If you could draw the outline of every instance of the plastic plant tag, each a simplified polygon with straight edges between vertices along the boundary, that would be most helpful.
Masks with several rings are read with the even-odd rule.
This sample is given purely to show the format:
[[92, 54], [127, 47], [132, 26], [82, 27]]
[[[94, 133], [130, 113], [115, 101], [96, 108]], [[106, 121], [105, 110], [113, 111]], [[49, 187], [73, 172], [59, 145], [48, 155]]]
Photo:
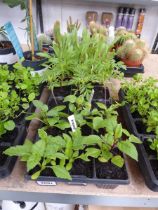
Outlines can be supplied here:
[[10, 22], [9, 22], [5, 24], [4, 27], [4, 28], [7, 33], [9, 39], [14, 47], [14, 48], [16, 52], [16, 53], [20, 59], [24, 57], [23, 54], [23, 53], [20, 43], [13, 27], [12, 23]]
[[56, 182], [52, 181], [37, 181], [37, 184], [41, 186], [56, 186], [57, 185]]
[[93, 89], [90, 96], [89, 103], [91, 103], [94, 95], [94, 89]]
[[76, 120], [75, 121], [75, 116], [73, 115], [69, 116], [68, 119], [72, 130], [74, 133], [77, 127]]

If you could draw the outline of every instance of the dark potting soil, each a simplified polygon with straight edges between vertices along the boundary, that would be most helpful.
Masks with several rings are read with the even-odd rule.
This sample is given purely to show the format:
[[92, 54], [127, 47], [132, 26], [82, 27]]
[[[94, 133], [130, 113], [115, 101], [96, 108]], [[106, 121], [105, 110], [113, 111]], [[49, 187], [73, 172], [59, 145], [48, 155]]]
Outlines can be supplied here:
[[120, 180], [124, 179], [128, 179], [128, 176], [126, 171], [125, 166], [122, 168], [120, 168], [116, 166], [111, 163], [102, 163], [96, 160], [96, 177], [99, 179], [120, 179]]
[[12, 48], [14, 46], [12, 46], [11, 42], [7, 41], [2, 42], [4, 41], [0, 41], [0, 48], [3, 49]]
[[132, 113], [132, 117], [135, 118], [141, 118], [140, 114], [136, 111]]
[[151, 149], [150, 150], [150, 145], [151, 143], [146, 140], [148, 139], [145, 139], [143, 145], [147, 154], [149, 159], [156, 159], [156, 151], [155, 151]]
[[65, 97], [71, 94], [71, 86], [61, 86], [63, 87], [58, 87], [54, 88], [54, 92], [53, 90], [55, 97], [61, 96], [59, 97]]
[[[58, 136], [62, 136], [63, 132], [63, 131], [55, 127], [47, 129], [47, 134], [50, 135], [55, 136], [53, 137]], [[64, 133], [68, 133], [68, 129], [66, 129], [65, 128]], [[70, 131], [71, 131], [71, 130], [70, 129]]]
[[11, 143], [12, 146], [14, 142], [14, 141], [16, 138], [18, 134], [18, 128], [16, 127], [13, 131], [9, 131], [0, 138], [0, 143], [1, 145], [3, 141], [4, 142], [6, 143], [4, 144]]
[[95, 86], [94, 89], [94, 95], [93, 99], [95, 100], [96, 99], [100, 99], [109, 100], [110, 96], [110, 94], [108, 89], [103, 87], [104, 86]]
[[89, 178], [92, 178], [93, 176], [93, 166], [92, 161], [88, 162], [86, 162], [82, 160], [76, 160], [73, 165], [73, 167], [71, 171], [70, 172], [71, 175], [74, 176], [72, 175], [77, 176], [85, 176]]
[[92, 130], [89, 126], [85, 125], [81, 127], [82, 135], [84, 136], [88, 136], [92, 134]]
[[52, 95], [49, 97], [48, 104], [49, 109], [50, 109], [56, 106], [60, 105], [64, 105], [64, 101], [63, 103], [64, 98], [62, 97], [55, 97], [55, 99]]
[[[30, 52], [29, 54], [25, 55], [25, 59], [29, 61], [32, 61], [32, 57]], [[34, 61], [39, 61], [43, 59], [44, 58], [36, 55], [34, 55]]]
[[0, 165], [2, 168], [4, 164], [5, 166], [6, 160], [8, 156], [7, 156], [4, 154], [2, 153], [7, 149], [9, 148], [5, 146], [3, 147], [4, 146], [0, 146]]
[[142, 120], [136, 120], [135, 123], [138, 133], [142, 134], [151, 135], [149, 134], [154, 135], [154, 133], [152, 132], [148, 132], [146, 131], [147, 127], [145, 125]]

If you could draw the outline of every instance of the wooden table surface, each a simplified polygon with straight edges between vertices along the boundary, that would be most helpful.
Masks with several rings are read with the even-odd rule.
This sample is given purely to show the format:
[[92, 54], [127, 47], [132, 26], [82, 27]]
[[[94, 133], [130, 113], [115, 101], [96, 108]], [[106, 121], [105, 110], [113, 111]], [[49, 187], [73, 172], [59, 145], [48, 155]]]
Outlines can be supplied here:
[[[75, 203], [79, 202], [84, 204], [88, 204], [105, 205], [110, 206], [111, 201], [114, 206], [132, 206], [158, 207], [158, 192], [153, 192], [147, 188], [145, 184], [136, 162], [130, 159], [127, 160], [129, 170], [130, 184], [125, 186], [119, 186], [114, 189], [105, 189], [99, 188], [93, 184], [89, 184], [86, 186], [70, 186], [63, 183], [60, 183], [55, 186], [39, 186], [35, 181], [29, 181], [24, 178], [26, 171], [25, 165], [21, 162], [17, 161], [15, 168], [10, 176], [0, 181], [0, 199], [18, 200], [22, 200], [24, 199], [30, 201], [39, 201], [67, 203]], [[149, 55], [147, 59], [144, 62], [145, 68], [145, 72], [144, 77], [153, 76], [158, 79], [158, 55]], [[115, 89], [118, 90], [119, 86], [119, 82], [115, 81]]]

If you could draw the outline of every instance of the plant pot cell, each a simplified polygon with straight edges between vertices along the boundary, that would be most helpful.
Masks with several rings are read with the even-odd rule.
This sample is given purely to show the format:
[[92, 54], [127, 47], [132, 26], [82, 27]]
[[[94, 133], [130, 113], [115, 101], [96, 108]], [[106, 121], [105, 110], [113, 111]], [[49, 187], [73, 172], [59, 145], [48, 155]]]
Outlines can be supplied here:
[[94, 89], [94, 95], [93, 99], [95, 100], [96, 99], [102, 99], [109, 100], [110, 98], [110, 94], [108, 89], [103, 87], [104, 86], [95, 86]]
[[4, 151], [10, 147], [0, 146], [0, 167], [3, 167], [5, 165], [7, 157], [5, 154], [3, 154]]
[[92, 161], [88, 162], [87, 162], [80, 160], [76, 160], [73, 165], [73, 167], [71, 171], [70, 172], [71, 175], [74, 176], [84, 176], [88, 178], [93, 178], [93, 165]]
[[135, 123], [138, 133], [141, 134], [150, 135], [154, 135], [153, 132], [147, 132], [146, 129], [147, 129], [143, 122], [141, 121], [143, 120], [136, 120]]
[[2, 143], [2, 141], [6, 143], [4, 144], [11, 143], [10, 147], [11, 146], [15, 145], [14, 144], [14, 141], [17, 137], [19, 132], [17, 126], [13, 131], [9, 131], [0, 138], [0, 142]]
[[121, 168], [120, 168], [116, 166], [111, 163], [102, 163], [96, 160], [95, 162], [96, 168], [96, 177], [99, 179], [116, 179], [123, 180], [123, 179], [127, 180], [128, 178], [128, 177], [125, 167]]
[[136, 111], [132, 113], [132, 117], [134, 118], [138, 118], [137, 119], [142, 117], [140, 115], [137, 111]]
[[53, 90], [54, 93], [55, 98], [56, 97], [60, 96], [65, 97], [71, 94], [71, 86], [61, 86], [63, 87], [58, 87], [54, 88], [54, 92]]

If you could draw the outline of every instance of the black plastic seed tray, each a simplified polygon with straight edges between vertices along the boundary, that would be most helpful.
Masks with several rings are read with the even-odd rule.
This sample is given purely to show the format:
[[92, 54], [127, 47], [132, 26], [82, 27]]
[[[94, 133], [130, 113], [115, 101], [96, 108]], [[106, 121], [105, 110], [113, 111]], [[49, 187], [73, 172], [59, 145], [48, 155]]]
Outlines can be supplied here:
[[[130, 109], [130, 105], [129, 104], [125, 104], [122, 108], [121, 106], [121, 110], [122, 112], [123, 118], [129, 131], [142, 140], [145, 138], [153, 138], [156, 136], [151, 133], [147, 133], [146, 131], [146, 127], [143, 123], [141, 116], [136, 112], [135, 113], [131, 113]], [[124, 101], [125, 97], [124, 91], [121, 88], [119, 92], [119, 97], [120, 101]]]
[[23, 144], [24, 141], [27, 133], [25, 127], [20, 125], [16, 125], [15, 129], [13, 131], [9, 132], [0, 139], [0, 178], [4, 178], [11, 174], [12, 171], [16, 162], [17, 158], [18, 157], [10, 157], [3, 154], [4, 151], [9, 148], [9, 147]]
[[[149, 135], [146, 131], [146, 126], [144, 125], [140, 115], [137, 113], [131, 113], [129, 104], [126, 104], [126, 105], [122, 107], [122, 111], [123, 119], [124, 120], [128, 130], [142, 140], [143, 143], [139, 145], [139, 144], [136, 145], [137, 147], [139, 158], [139, 166], [140, 168], [146, 184], [152, 191], [154, 191], [158, 192], [158, 161], [156, 152], [150, 149], [150, 147], [147, 143], [149, 138], [152, 139], [156, 138], [155, 137], [155, 135], [151, 133]], [[125, 98], [125, 95], [122, 89], [119, 92], [119, 97], [122, 102]]]
[[[74, 165], [70, 173], [72, 177], [72, 181], [67, 180], [58, 178], [54, 175], [51, 169], [45, 170], [37, 180], [37, 181], [52, 182], [58, 183], [59, 182], [63, 182], [70, 185], [86, 185], [90, 183], [93, 184], [97, 185], [98, 187], [107, 188], [113, 189], [119, 185], [125, 185], [129, 184], [129, 182], [126, 165], [122, 168], [121, 169], [117, 167], [110, 163], [100, 163], [100, 162], [93, 159], [93, 160], [89, 162], [85, 162], [81, 160], [77, 160], [74, 164]], [[26, 175], [26, 179], [32, 180], [31, 179], [31, 174], [36, 171], [31, 171], [30, 173]]]
[[145, 142], [148, 140], [146, 139], [144, 139], [144, 143], [141, 145], [137, 145], [137, 148], [139, 156], [139, 166], [141, 170], [143, 176], [146, 184], [152, 191], [158, 192], [158, 160], [156, 155], [157, 154], [153, 152], [155, 151], [150, 150], [149, 146], [147, 146]]

